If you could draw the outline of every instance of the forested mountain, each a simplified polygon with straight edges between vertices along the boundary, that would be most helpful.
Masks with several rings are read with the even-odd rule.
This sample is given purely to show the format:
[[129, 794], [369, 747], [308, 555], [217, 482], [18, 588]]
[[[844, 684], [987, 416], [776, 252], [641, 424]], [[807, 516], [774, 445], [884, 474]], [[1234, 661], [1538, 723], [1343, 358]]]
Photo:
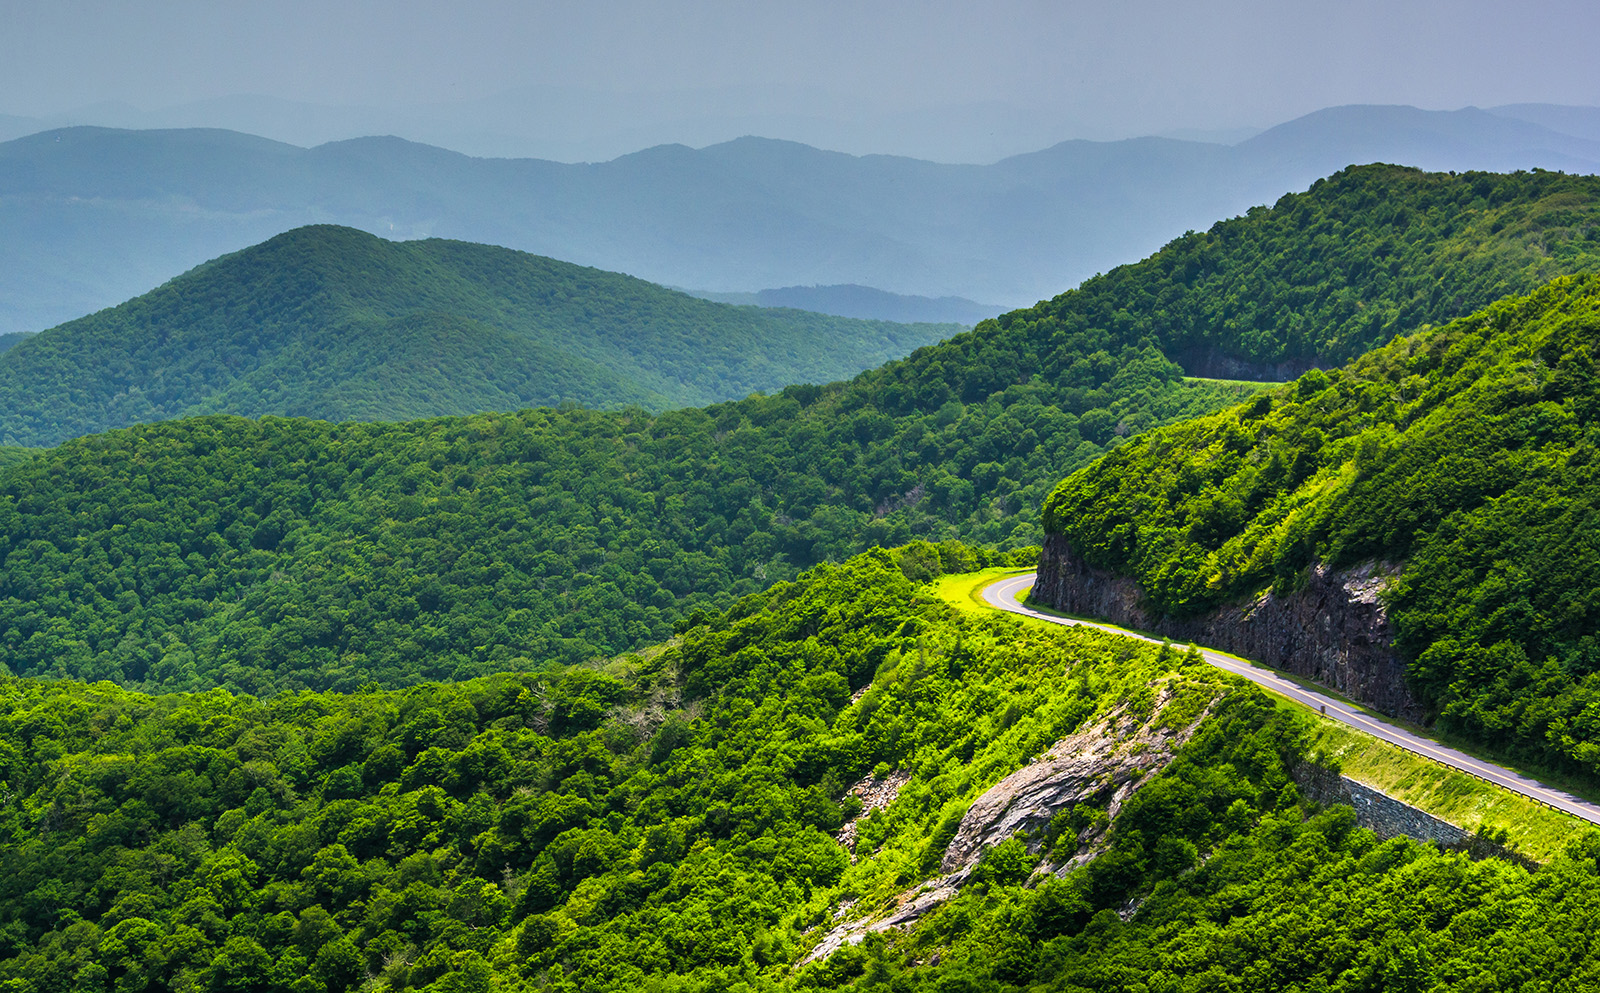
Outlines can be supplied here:
[[14, 333], [0, 334], [0, 355], [32, 336], [27, 332], [15, 332]]
[[305, 224], [334, 222], [388, 237], [441, 237], [501, 245], [683, 287], [720, 291], [754, 291], [764, 287], [859, 284], [897, 293], [1025, 305], [1155, 250], [1181, 230], [1201, 228], [1355, 163], [1392, 162], [1436, 171], [1545, 169], [1600, 172], [1600, 143], [1474, 109], [1451, 112], [1360, 106], [1322, 110], [1232, 146], [1157, 138], [1109, 142], [1071, 141], [985, 165], [952, 165], [885, 155], [847, 155], [787, 141], [743, 138], [697, 149], [667, 144], [594, 164], [474, 157], [391, 138], [361, 138], [305, 148], [232, 132], [208, 130], [132, 131], [71, 127], [0, 144], [0, 332], [36, 331], [125, 300], [202, 262]]
[[[1306, 761], [1305, 724], [1238, 680], [1165, 649], [1095, 632], [959, 613], [913, 583], [976, 564], [973, 551], [950, 545], [873, 552], [739, 602], [660, 651], [599, 666], [345, 695], [294, 694], [265, 701], [219, 693], [149, 697], [100, 683], [0, 681], [0, 980], [17, 993], [64, 990], [523, 991], [911, 990], [1148, 989], [1526, 989], [1548, 976], [1585, 988], [1600, 980], [1590, 947], [1600, 904], [1596, 840], [1580, 840], [1537, 872], [1356, 830], [1351, 809], [1304, 805], [1289, 775]], [[1120, 802], [1103, 790], [1033, 830], [986, 849], [965, 874], [939, 875], [975, 797], [1073, 732], [1132, 722], [1184, 743]], [[876, 933], [818, 963], [801, 964], [835, 923], [883, 913], [934, 876], [953, 890], [909, 931]], [[1029, 875], [1080, 854], [1099, 857], [1062, 878]], [[856, 781], [889, 792], [866, 810]]]
[[1385, 601], [1413, 682], [1444, 726], [1481, 741], [1592, 775], [1600, 774], [1600, 655], [1593, 636], [1600, 622], [1600, 523], [1594, 501], [1600, 490], [1600, 386], [1592, 363], [1600, 333], [1600, 276], [1564, 278], [1528, 296], [1509, 298], [1465, 319], [1392, 343], [1339, 370], [1317, 371], [1240, 407], [1145, 435], [1064, 481], [1046, 504], [1046, 524], [1092, 565], [1136, 578], [1155, 607], [1179, 616], [1248, 597], [1271, 584], [1292, 588], [1314, 562], [1346, 565], [1379, 559], [1402, 567]]
[[1425, 324], [1470, 312], [1511, 293], [1526, 292], [1560, 274], [1600, 270], [1600, 176], [1568, 176], [1554, 173], [1442, 175], [1382, 165], [1342, 171], [1299, 194], [1173, 241], [1144, 264], [1120, 267], [1072, 292], [1000, 320], [1114, 328], [1127, 340], [1151, 339], [1194, 375], [1242, 373], [1258, 378], [1341, 362]]
[[348, 228], [317, 226], [292, 231], [256, 247], [214, 260], [132, 301], [36, 335], [0, 357], [0, 443], [37, 445], [133, 423], [211, 412], [294, 415], [335, 420], [392, 420], [573, 402], [597, 408], [637, 404], [654, 408], [710, 403], [792, 383], [835, 380], [960, 330], [958, 325], [902, 325], [707, 302], [632, 278], [489, 246], [447, 241], [391, 242]]
[[[1183, 379], [1161, 346], [1189, 342], [1215, 296], [1234, 301], [1225, 313], [1275, 315], [1288, 299], [1337, 321], [1312, 347], [1348, 347], [1392, 329], [1363, 321], [1364, 312], [1403, 313], [1417, 324], [1446, 321], [1481, 295], [1594, 259], [1585, 180], [1554, 175], [1452, 177], [1377, 166], [1350, 171], [1275, 206], [1180, 239], [1151, 259], [842, 383], [663, 414], [551, 409], [389, 425], [208, 417], [73, 440], [0, 474], [0, 646], [13, 673], [109, 679], [150, 689], [225, 685], [255, 693], [472, 676], [554, 659], [575, 661], [661, 640], [688, 614], [872, 545], [960, 537], [1010, 549], [1041, 542], [1040, 506], [1056, 482], [1140, 430], [1229, 406], [1256, 388]], [[1458, 197], [1487, 234], [1458, 277], [1444, 262], [1460, 231], [1404, 205]], [[1317, 262], [1310, 253], [1364, 244], [1399, 244], [1384, 267]]]

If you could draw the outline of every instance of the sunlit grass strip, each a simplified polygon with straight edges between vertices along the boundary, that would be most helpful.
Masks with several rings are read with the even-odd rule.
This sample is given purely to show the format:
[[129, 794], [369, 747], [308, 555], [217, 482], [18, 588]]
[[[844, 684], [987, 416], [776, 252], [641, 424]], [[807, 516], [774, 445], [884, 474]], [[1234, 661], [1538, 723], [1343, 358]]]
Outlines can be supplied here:
[[1566, 844], [1589, 827], [1583, 821], [1510, 791], [1449, 768], [1331, 720], [1312, 716], [1313, 750], [1325, 760], [1337, 760], [1342, 774], [1446, 821], [1473, 831], [1480, 826], [1505, 832], [1511, 847], [1542, 862], [1560, 852]]
[[964, 612], [973, 613], [992, 613], [994, 609], [982, 600], [982, 590], [996, 580], [1031, 571], [1031, 568], [995, 567], [971, 573], [942, 576], [931, 584], [933, 591], [937, 597]]

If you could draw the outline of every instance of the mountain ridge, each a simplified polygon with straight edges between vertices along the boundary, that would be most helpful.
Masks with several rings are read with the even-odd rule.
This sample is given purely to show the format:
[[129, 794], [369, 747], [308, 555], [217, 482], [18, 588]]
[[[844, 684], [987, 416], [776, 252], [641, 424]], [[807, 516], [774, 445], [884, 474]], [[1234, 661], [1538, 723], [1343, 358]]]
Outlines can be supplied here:
[[[479, 159], [397, 138], [348, 140], [307, 148], [213, 132], [66, 130], [0, 144], [0, 177], [11, 197], [0, 209], [0, 263], [0, 332], [40, 329], [120, 301], [203, 261], [306, 223], [336, 222], [390, 237], [444, 237], [495, 244], [712, 292], [749, 292], [773, 286], [861, 284], [895, 293], [1027, 304], [1157, 249], [1175, 234], [1242, 211], [1363, 159], [1429, 166], [1438, 170], [1553, 168], [1590, 172], [1600, 169], [1600, 155], [1578, 162], [1593, 144], [1495, 114], [1356, 107], [1287, 123], [1236, 146], [1165, 139], [1066, 143], [981, 166], [826, 152], [793, 142], [748, 138], [700, 148], [661, 147], [605, 162], [574, 165], [531, 159]], [[1439, 138], [1452, 127], [1467, 137]]]

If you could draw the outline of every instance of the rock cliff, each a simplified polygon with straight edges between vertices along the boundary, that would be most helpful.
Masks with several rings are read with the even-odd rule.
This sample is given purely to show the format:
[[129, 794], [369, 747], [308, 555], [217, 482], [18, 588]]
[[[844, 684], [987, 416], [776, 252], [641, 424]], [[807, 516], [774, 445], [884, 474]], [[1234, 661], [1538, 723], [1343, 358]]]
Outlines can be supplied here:
[[[1210, 713], [1209, 706], [1180, 720], [1171, 719], [1167, 707], [1174, 697], [1169, 683], [1161, 683], [1150, 706], [1142, 714], [1127, 706], [1119, 707], [1050, 747], [1036, 760], [998, 782], [972, 803], [943, 856], [940, 876], [903, 893], [878, 914], [841, 923], [831, 929], [800, 963], [822, 960], [842, 946], [859, 943], [867, 934], [906, 927], [957, 894], [986, 850], [1014, 836], [1022, 837], [1032, 851], [1040, 852], [1049, 840], [1046, 829], [1056, 814], [1084, 804], [1106, 813], [1079, 831], [1076, 846], [1055, 846], [1069, 855], [1059, 865], [1045, 861], [1036, 872], [1063, 874], [1095, 857], [1104, 847], [1109, 826], [1133, 792], [1157, 777]], [[851, 791], [881, 789], [881, 780], [865, 780]], [[837, 918], [847, 918], [852, 907], [841, 907]]]
[[943, 857], [940, 869], [947, 874], [969, 873], [986, 850], [1016, 835], [1027, 839], [1030, 850], [1039, 851], [1043, 846], [1043, 832], [1056, 813], [1084, 804], [1106, 812], [1106, 818], [1081, 830], [1078, 849], [1097, 850], [1106, 825], [1114, 820], [1128, 798], [1170, 762], [1178, 749], [1189, 740], [1203, 715], [1178, 726], [1163, 719], [1171, 694], [1164, 684], [1158, 693], [1152, 712], [1143, 720], [1123, 706], [1056, 743], [1038, 759], [994, 785], [971, 804]]
[[1411, 720], [1422, 720], [1425, 711], [1410, 689], [1404, 663], [1394, 648], [1392, 628], [1378, 595], [1395, 570], [1372, 565], [1342, 571], [1313, 565], [1301, 589], [1282, 595], [1267, 591], [1246, 602], [1223, 607], [1194, 618], [1175, 618], [1152, 611], [1137, 582], [1087, 565], [1061, 535], [1049, 535], [1044, 545], [1032, 599], [1066, 613], [1088, 616], [1229, 652], [1318, 682], [1385, 713]]

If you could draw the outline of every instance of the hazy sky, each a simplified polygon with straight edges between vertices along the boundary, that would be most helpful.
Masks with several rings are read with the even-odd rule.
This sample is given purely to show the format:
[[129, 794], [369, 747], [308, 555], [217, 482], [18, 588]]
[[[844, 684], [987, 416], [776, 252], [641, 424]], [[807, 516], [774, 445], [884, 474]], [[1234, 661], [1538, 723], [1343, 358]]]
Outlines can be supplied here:
[[0, 112], [29, 116], [58, 114], [101, 101], [122, 101], [145, 110], [238, 94], [256, 94], [319, 104], [389, 108], [477, 100], [518, 88], [555, 86], [633, 95], [716, 89], [716, 114], [847, 118], [983, 104], [1004, 105], [1051, 119], [1051, 128], [1097, 138], [1175, 130], [1270, 125], [1323, 106], [1351, 103], [1405, 103], [1438, 110], [1521, 102], [1600, 105], [1600, 62], [1592, 52], [1600, 30], [1600, 5], [1578, 0], [1394, 0], [1347, 2], [1336, 0], [1153, 0], [933, 2], [694, 2], [434, 0], [0, 0]]

